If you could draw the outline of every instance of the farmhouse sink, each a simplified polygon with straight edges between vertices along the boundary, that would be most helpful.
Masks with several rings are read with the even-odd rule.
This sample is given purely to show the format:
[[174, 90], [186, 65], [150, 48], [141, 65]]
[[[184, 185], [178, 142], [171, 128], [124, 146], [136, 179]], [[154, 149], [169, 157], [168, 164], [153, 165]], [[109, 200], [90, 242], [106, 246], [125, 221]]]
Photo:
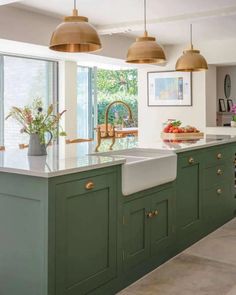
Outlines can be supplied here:
[[171, 151], [167, 151], [155, 149], [150, 149], [135, 148], [123, 150], [96, 153], [97, 156], [107, 156], [120, 157], [125, 159], [127, 161], [122, 166], [122, 192], [125, 196], [153, 187], [166, 183], [170, 182], [176, 179], [177, 171], [177, 157], [175, 153]]

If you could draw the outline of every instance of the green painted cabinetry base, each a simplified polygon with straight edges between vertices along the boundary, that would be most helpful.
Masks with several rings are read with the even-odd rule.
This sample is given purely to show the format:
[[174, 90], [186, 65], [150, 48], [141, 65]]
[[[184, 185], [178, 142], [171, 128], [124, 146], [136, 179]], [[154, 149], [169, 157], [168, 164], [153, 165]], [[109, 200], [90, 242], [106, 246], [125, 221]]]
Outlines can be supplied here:
[[178, 171], [176, 181], [125, 197], [121, 193], [121, 165], [48, 179], [4, 173], [0, 173], [0, 295], [112, 295], [133, 282], [234, 217], [236, 213], [236, 202], [234, 188], [234, 161], [236, 149], [236, 144], [227, 144], [178, 154]]

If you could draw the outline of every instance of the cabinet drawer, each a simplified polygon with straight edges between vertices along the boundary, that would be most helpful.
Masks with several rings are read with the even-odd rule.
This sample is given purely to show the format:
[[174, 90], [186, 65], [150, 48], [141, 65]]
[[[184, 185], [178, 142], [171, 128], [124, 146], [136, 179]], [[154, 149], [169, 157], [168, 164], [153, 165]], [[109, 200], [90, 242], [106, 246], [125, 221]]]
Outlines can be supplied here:
[[218, 147], [213, 149], [207, 152], [205, 156], [206, 156], [205, 159], [206, 166], [210, 166], [212, 165], [219, 164], [223, 163], [226, 159], [229, 159], [233, 157], [233, 155], [231, 147], [224, 147], [220, 146]]
[[204, 183], [206, 189], [213, 187], [217, 184], [219, 184], [225, 181], [231, 177], [232, 178], [233, 176], [232, 171], [233, 173], [232, 167], [233, 163], [232, 165], [227, 162], [222, 162], [222, 164], [219, 164], [212, 167], [212, 166], [205, 169], [205, 175], [204, 179], [205, 185]]
[[57, 195], [59, 196], [61, 195], [66, 197], [81, 194], [83, 194], [102, 189], [105, 187], [109, 186], [112, 176], [111, 177], [107, 174], [103, 174], [105, 175], [92, 176], [94, 177], [76, 180], [63, 183], [57, 186]]
[[205, 190], [204, 195], [203, 205], [204, 209], [204, 218], [206, 222], [206, 225], [212, 228], [214, 228], [222, 224], [230, 218], [228, 217], [232, 215], [233, 209], [230, 208], [232, 203], [233, 198], [232, 189], [232, 184], [229, 182], [223, 182], [225, 183], [220, 183], [211, 188], [212, 189]]
[[191, 153], [186, 154], [185, 156], [181, 156], [179, 159], [178, 169], [179, 167], [180, 169], [184, 167], [195, 165], [199, 164], [201, 160], [201, 154]]

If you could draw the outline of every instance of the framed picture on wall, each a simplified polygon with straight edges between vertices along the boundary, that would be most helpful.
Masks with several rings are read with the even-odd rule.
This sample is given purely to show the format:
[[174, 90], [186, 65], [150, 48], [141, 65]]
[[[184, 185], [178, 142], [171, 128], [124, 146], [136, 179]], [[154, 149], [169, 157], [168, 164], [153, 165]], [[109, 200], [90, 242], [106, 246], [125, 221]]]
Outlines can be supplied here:
[[233, 108], [233, 103], [232, 99], [227, 99], [227, 111], [230, 112], [231, 112], [232, 106]]
[[224, 99], [219, 99], [219, 111], [222, 112], [226, 112], [226, 108], [225, 101]]
[[147, 77], [148, 83], [148, 106], [152, 107], [153, 106], [192, 106], [192, 74], [189, 72], [185, 72], [167, 71], [165, 72], [149, 72]]

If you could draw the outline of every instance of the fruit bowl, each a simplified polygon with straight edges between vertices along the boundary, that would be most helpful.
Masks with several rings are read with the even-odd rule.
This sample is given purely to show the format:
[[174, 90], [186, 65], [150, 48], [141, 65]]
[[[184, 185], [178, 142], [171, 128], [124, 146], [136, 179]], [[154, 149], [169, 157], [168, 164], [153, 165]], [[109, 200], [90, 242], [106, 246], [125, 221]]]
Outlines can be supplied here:
[[197, 128], [194, 127], [189, 125], [185, 127], [181, 127], [181, 124], [183, 124], [179, 121], [173, 120], [168, 122], [167, 121], [166, 125], [161, 134], [161, 138], [165, 140], [189, 140], [200, 139], [204, 137], [204, 133], [200, 132]]

